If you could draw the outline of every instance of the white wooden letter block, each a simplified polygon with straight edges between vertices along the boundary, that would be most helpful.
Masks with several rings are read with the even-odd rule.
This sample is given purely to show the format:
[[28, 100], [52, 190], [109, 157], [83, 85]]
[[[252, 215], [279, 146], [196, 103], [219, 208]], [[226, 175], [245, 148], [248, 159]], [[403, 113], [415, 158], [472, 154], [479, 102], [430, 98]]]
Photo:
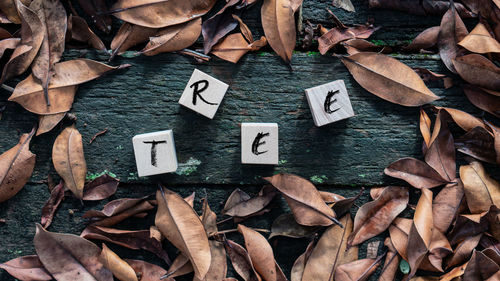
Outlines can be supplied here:
[[209, 118], [212, 119], [217, 111], [220, 104], [228, 88], [227, 84], [199, 70], [195, 69], [179, 101], [180, 104]]
[[279, 158], [278, 129], [278, 123], [241, 123], [241, 142], [242, 146], [241, 150], [242, 164], [262, 164], [277, 165]]
[[176, 171], [178, 166], [174, 140], [172, 130], [164, 130], [166, 131], [161, 131], [137, 135], [132, 138], [137, 168], [139, 176], [147, 176], [172, 172]]
[[348, 94], [343, 80], [338, 80], [305, 90], [307, 99], [313, 118], [315, 125], [319, 127], [334, 122], [354, 116], [354, 114]]

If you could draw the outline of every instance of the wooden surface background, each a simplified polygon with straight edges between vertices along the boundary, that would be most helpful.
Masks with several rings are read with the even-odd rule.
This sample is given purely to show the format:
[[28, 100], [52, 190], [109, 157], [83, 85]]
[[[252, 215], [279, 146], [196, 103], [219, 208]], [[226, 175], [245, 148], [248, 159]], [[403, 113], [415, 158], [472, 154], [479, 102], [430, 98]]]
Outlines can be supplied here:
[[[269, 49], [247, 55], [236, 65], [214, 58], [208, 63], [198, 64], [191, 58], [176, 54], [163, 54], [152, 57], [133, 57], [133, 51], [113, 60], [112, 65], [128, 63], [132, 66], [80, 87], [71, 112], [78, 117], [76, 125], [83, 136], [85, 154], [89, 175], [109, 171], [117, 175], [122, 180], [117, 194], [108, 200], [83, 205], [77, 200], [68, 198], [64, 201], [49, 230], [79, 234], [87, 222], [80, 216], [89, 209], [101, 208], [107, 201], [118, 198], [152, 194], [159, 182], [184, 195], [196, 190], [198, 199], [206, 195], [213, 210], [220, 211], [221, 205], [234, 188], [238, 187], [251, 194], [256, 194], [263, 183], [260, 177], [279, 172], [294, 173], [314, 181], [321, 190], [328, 190], [348, 197], [358, 193], [360, 188], [390, 184], [405, 184], [383, 176], [383, 169], [390, 163], [402, 157], [411, 156], [421, 158], [421, 138], [418, 129], [418, 108], [408, 108], [389, 103], [363, 90], [353, 79], [338, 58], [330, 55], [322, 56], [315, 49], [305, 50], [298, 47], [292, 59], [293, 72]], [[34, 224], [40, 220], [41, 208], [49, 195], [47, 187], [43, 182], [49, 173], [55, 174], [51, 160], [52, 143], [64, 126], [58, 126], [51, 132], [32, 140], [32, 151], [37, 154], [37, 164], [30, 182], [15, 197], [0, 205], [0, 218], [7, 222], [0, 226], [0, 262], [24, 255], [35, 253], [33, 246]], [[375, 43], [398, 45], [407, 43], [425, 28], [440, 24], [440, 16], [419, 17], [386, 10], [369, 10], [367, 1], [353, 0], [357, 12], [350, 13], [331, 7], [331, 0], [304, 0], [302, 22], [322, 23], [329, 28], [333, 25], [325, 8], [331, 9], [345, 24], [364, 23], [369, 20], [382, 27], [371, 39]], [[131, 139], [133, 135], [165, 129], [173, 129], [180, 167], [178, 173], [144, 178], [137, 177]], [[280, 132], [280, 163], [277, 167], [240, 165], [240, 122], [278, 122]], [[304, 89], [340, 79], [344, 79], [356, 117], [319, 128], [315, 127], [304, 93]], [[229, 84], [229, 89], [214, 119], [210, 120], [180, 106], [178, 100], [195, 67]], [[17, 143], [20, 134], [31, 130], [37, 118], [16, 104], [7, 102], [8, 92], [0, 89], [0, 106], [6, 105], [0, 123], [0, 153]], [[288, 276], [294, 261], [305, 249], [307, 239], [275, 238], [272, 242], [278, 261]], [[434, 104], [453, 107], [481, 116], [481, 112], [470, 104], [458, 86], [447, 90], [430, 83], [431, 90], [443, 98]], [[436, 55], [396, 54], [397, 58], [412, 67], [423, 67], [439, 73], [450, 74]], [[271, 213], [248, 221], [245, 225], [269, 228], [274, 218], [288, 209], [279, 197], [272, 203], [274, 207]], [[243, 18], [257, 37], [263, 34], [260, 24], [260, 4], [251, 8]], [[84, 57], [105, 62], [110, 57], [107, 53], [85, 50], [73, 50], [65, 53], [65, 59]], [[109, 245], [123, 257], [141, 259], [164, 265], [151, 254], [141, 251], [132, 251]], [[154, 222], [154, 211], [145, 220], [136, 219], [119, 226], [124, 229], [141, 229]], [[89, 144], [93, 135], [105, 129], [109, 131]], [[13, 280], [6, 272], [0, 272], [0, 280]], [[368, 200], [367, 192], [357, 203], [359, 207]], [[365, 256], [366, 242], [360, 249], [360, 257]], [[220, 229], [234, 228], [231, 223], [226, 223]], [[108, 44], [111, 36], [101, 35]], [[170, 256], [175, 258], [175, 250], [169, 249]], [[300, 34], [298, 46], [304, 37]]]

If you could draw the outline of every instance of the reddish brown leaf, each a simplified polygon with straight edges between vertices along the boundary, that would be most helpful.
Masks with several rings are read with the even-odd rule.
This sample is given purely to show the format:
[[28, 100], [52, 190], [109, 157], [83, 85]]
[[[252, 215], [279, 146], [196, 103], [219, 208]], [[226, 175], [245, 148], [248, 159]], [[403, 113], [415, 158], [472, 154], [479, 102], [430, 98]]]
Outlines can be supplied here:
[[440, 174], [442, 178], [448, 181], [453, 181], [456, 177], [455, 149], [453, 137], [450, 132], [447, 125], [448, 114], [444, 111], [439, 111], [436, 118], [436, 122], [430, 142], [430, 145], [425, 155], [425, 162], [431, 166], [436, 171]]
[[471, 115], [467, 113], [457, 109], [442, 107], [433, 107], [438, 110], [442, 109], [446, 111], [451, 117], [456, 124], [465, 131], [469, 131], [474, 128], [480, 126], [478, 127], [482, 127], [486, 130], [486, 126], [482, 120]]
[[360, 207], [354, 219], [354, 227], [353, 231], [348, 238], [348, 245], [357, 245], [379, 234], [387, 229], [395, 218], [405, 209], [408, 203], [409, 197], [408, 189], [405, 187], [400, 187], [390, 186], [385, 189], [376, 200], [367, 203]]
[[238, 221], [240, 221], [254, 215], [261, 213], [277, 194], [276, 189], [270, 185], [266, 185], [260, 190], [258, 196], [250, 198], [247, 194], [238, 189], [234, 191], [228, 199], [224, 208], [221, 213], [224, 215], [227, 215], [242, 219]]
[[476, 214], [489, 211], [492, 204], [493, 205], [500, 206], [500, 183], [496, 181], [487, 174], [482, 165], [478, 162], [474, 161], [468, 165], [460, 166], [460, 178], [463, 180], [465, 195], [468, 207], [472, 214]]
[[483, 234], [477, 234], [479, 235], [469, 237], [456, 246], [456, 247], [453, 254], [447, 264], [448, 269], [449, 268], [461, 264], [468, 260], [472, 254], [473, 251], [479, 243], [480, 240]]
[[274, 220], [271, 229], [271, 233], [268, 239], [278, 236], [282, 236], [294, 238], [300, 238], [312, 236], [315, 233], [321, 228], [318, 227], [301, 225], [296, 222], [293, 214], [285, 213]]
[[83, 200], [93, 201], [97, 200], [101, 200], [109, 197], [113, 195], [116, 191], [119, 184], [119, 179], [112, 177], [107, 174], [101, 176], [88, 183], [84, 186], [83, 193]]
[[464, 92], [467, 97], [472, 104], [481, 109], [495, 116], [500, 118], [500, 99], [497, 95], [493, 95], [485, 89], [480, 88], [469, 85], [464, 85]]
[[65, 195], [65, 191], [66, 189], [64, 185], [64, 181], [61, 180], [59, 184], [54, 187], [51, 191], [50, 197], [42, 208], [41, 213], [42, 211], [41, 220], [41, 225], [45, 228], [49, 227], [60, 204], [63, 200]]
[[409, 45], [404, 48], [405, 51], [419, 51], [423, 49], [428, 49], [433, 47], [437, 44], [439, 31], [440, 30], [440, 26], [435, 26], [426, 29], [419, 34]]
[[108, 203], [103, 207], [102, 211], [94, 210], [90, 210], [83, 214], [82, 218], [92, 218], [96, 221], [91, 224], [97, 226], [110, 226], [118, 223], [129, 217], [133, 216], [137, 214], [145, 212], [154, 208], [152, 204], [146, 200], [147, 196], [142, 198], [123, 198], [114, 200]]
[[137, 281], [138, 279], [134, 270], [129, 264], [122, 259], [115, 253], [111, 250], [103, 243], [102, 245], [102, 249], [101, 253], [99, 257], [99, 261], [107, 268], [112, 272], [115, 277], [121, 281]]
[[371, 274], [373, 274], [379, 265], [381, 260], [384, 254], [376, 259], [370, 259], [366, 258], [343, 264], [338, 267], [336, 271], [334, 280], [339, 281], [363, 281], [368, 280]]
[[441, 59], [448, 69], [453, 73], [457, 73], [457, 72], [451, 60], [455, 59], [460, 54], [460, 50], [457, 44], [469, 33], [460, 17], [456, 11], [455, 5], [451, 2], [448, 10], [443, 16], [441, 22], [440, 29], [438, 37], [438, 46], [439, 52]]
[[390, 281], [394, 280], [400, 263], [401, 258], [398, 254], [395, 247], [392, 243], [390, 238], [388, 237], [384, 240], [384, 244], [388, 249], [388, 253], [387, 253], [383, 269], [382, 268], [382, 273], [380, 274], [379, 281]]
[[408, 235], [412, 226], [412, 220], [404, 218], [396, 218], [393, 223], [389, 228], [389, 230], [391, 241], [400, 255], [401, 255], [404, 260], [408, 261], [407, 249], [408, 239]]
[[273, 251], [271, 247], [265, 238], [260, 234], [254, 230], [251, 229], [240, 224], [238, 226], [238, 230], [243, 236], [245, 241], [245, 245], [252, 262], [257, 272], [262, 276], [264, 280], [269, 281], [276, 281], [277, 277], [276, 268]]
[[457, 217], [460, 205], [464, 198], [464, 190], [462, 181], [460, 179], [456, 179], [457, 183], [447, 184], [437, 195], [433, 201], [432, 209], [433, 219], [433, 223], [434, 227], [443, 233], [446, 233], [455, 218]]
[[295, 20], [293, 6], [293, 2], [290, 0], [267, 0], [269, 1], [264, 1], [261, 10], [261, 16], [262, 26], [264, 30], [265, 36], [273, 50], [283, 59], [286, 64], [291, 64], [292, 53], [296, 43], [296, 39]]
[[500, 271], [500, 266], [481, 252], [474, 250], [471, 258], [468, 263], [464, 272], [464, 277], [463, 275], [464, 280], [486, 280], [495, 274]]
[[359, 38], [362, 39], [366, 39], [370, 37], [372, 33], [379, 29], [379, 27], [375, 27], [372, 25], [357, 25], [357, 26], [346, 28], [340, 27], [336, 27], [331, 29], [320, 37], [318, 38], [319, 48], [320, 53], [324, 55], [332, 48], [339, 44], [340, 42], [345, 41], [349, 39], [355, 39]]
[[54, 279], [50, 274], [44, 267], [36, 255], [30, 255], [28, 256], [24, 256], [13, 259], [4, 263], [0, 263], [0, 268], [6, 270], [9, 274], [15, 278], [23, 281], [40, 280], [48, 281]]
[[458, 151], [482, 161], [492, 163], [496, 163], [495, 150], [495, 138], [487, 130], [482, 127], [475, 127], [462, 136], [456, 140], [455, 145]]
[[458, 74], [466, 81], [474, 85], [492, 90], [496, 90], [500, 89], [500, 68], [498, 67], [492, 62], [485, 57], [481, 55], [475, 54], [471, 54], [462, 56], [452, 60], [455, 68]]
[[413, 158], [407, 157], [398, 160], [390, 164], [384, 171], [385, 174], [390, 176], [404, 180], [416, 188], [422, 189], [425, 188], [430, 188], [442, 185], [447, 183], [448, 181], [441, 177], [441, 175], [430, 166], [426, 163], [417, 159]]
[[257, 273], [255, 269], [248, 253], [243, 247], [236, 243], [230, 240], [225, 240], [225, 245], [226, 251], [235, 271], [246, 281], [260, 281], [262, 280]]
[[[134, 270], [137, 275], [140, 276], [140, 281], [158, 281], [159, 276], [163, 276], [166, 274], [166, 270], [161, 267], [157, 265], [153, 264], [140, 260], [125, 259], [125, 260]], [[162, 279], [162, 280], [167, 281], [175, 281], [174, 279], [170, 278]]]

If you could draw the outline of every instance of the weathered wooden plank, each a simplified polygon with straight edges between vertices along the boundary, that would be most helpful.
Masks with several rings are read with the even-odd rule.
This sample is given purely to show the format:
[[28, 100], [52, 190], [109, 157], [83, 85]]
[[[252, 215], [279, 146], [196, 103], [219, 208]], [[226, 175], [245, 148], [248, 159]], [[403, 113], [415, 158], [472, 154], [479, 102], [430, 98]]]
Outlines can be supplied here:
[[[383, 169], [394, 160], [408, 156], [420, 157], [421, 139], [417, 128], [418, 108], [408, 108], [389, 103], [363, 90], [353, 79], [338, 58], [295, 53], [292, 72], [273, 53], [248, 54], [240, 64], [236, 65], [215, 59], [206, 64], [197, 64], [191, 59], [173, 53], [151, 57], [121, 58], [114, 63], [131, 63], [131, 67], [80, 87], [72, 112], [78, 116], [77, 127], [84, 137], [84, 147], [89, 173], [96, 173], [106, 170], [113, 172], [125, 182], [137, 182], [154, 183], [159, 180], [174, 184], [204, 183], [209, 184], [243, 184], [260, 183], [259, 177], [277, 172], [296, 173], [328, 184], [347, 185], [372, 185], [387, 182], [388, 178], [383, 175]], [[141, 179], [137, 177], [131, 139], [133, 135], [173, 128], [180, 166], [179, 173]], [[249, 166], [240, 164], [240, 122], [277, 122], [280, 127], [280, 166], [274, 167]], [[315, 127], [304, 93], [304, 89], [340, 79], [345, 81], [356, 116], [321, 128]], [[210, 120], [180, 106], [177, 102], [192, 72], [195, 67], [229, 84], [230, 88], [214, 119]], [[8, 103], [0, 125], [0, 152], [16, 144], [19, 133], [29, 131], [37, 119], [16, 104]], [[60, 127], [52, 132], [33, 139], [33, 150], [38, 156], [33, 181], [45, 179], [51, 167], [51, 147]], [[477, 113], [459, 89], [430, 88], [443, 99], [435, 104], [457, 108], [470, 112]], [[439, 73], [445, 72], [441, 61], [431, 60], [402, 60], [412, 67], [425, 67]], [[108, 132], [91, 144], [87, 143], [94, 134], [106, 128]], [[107, 59], [106, 55], [88, 52], [85, 57], [101, 60]], [[80, 52], [67, 53], [67, 58], [81, 56]], [[6, 100], [8, 93], [2, 91], [2, 100]]]

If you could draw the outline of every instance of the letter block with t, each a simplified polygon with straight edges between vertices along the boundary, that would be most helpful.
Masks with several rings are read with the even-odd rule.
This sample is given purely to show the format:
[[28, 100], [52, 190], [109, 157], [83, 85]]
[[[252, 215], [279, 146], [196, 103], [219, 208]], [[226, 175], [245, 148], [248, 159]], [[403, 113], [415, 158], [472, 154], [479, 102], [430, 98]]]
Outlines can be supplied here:
[[278, 129], [278, 124], [274, 123], [241, 123], [241, 155], [243, 164], [262, 164], [277, 165], [279, 158]]
[[354, 116], [354, 114], [348, 94], [343, 80], [339, 80], [308, 89], [305, 90], [307, 99], [313, 118], [315, 125], [319, 127], [334, 122]]
[[172, 172], [176, 171], [178, 166], [174, 141], [172, 130], [164, 130], [166, 131], [161, 131], [137, 135], [132, 138], [137, 168], [139, 176], [147, 176]]
[[214, 78], [207, 74], [195, 69], [179, 101], [180, 104], [209, 118], [212, 119], [217, 111], [220, 104], [228, 88], [228, 85], [219, 80]]

